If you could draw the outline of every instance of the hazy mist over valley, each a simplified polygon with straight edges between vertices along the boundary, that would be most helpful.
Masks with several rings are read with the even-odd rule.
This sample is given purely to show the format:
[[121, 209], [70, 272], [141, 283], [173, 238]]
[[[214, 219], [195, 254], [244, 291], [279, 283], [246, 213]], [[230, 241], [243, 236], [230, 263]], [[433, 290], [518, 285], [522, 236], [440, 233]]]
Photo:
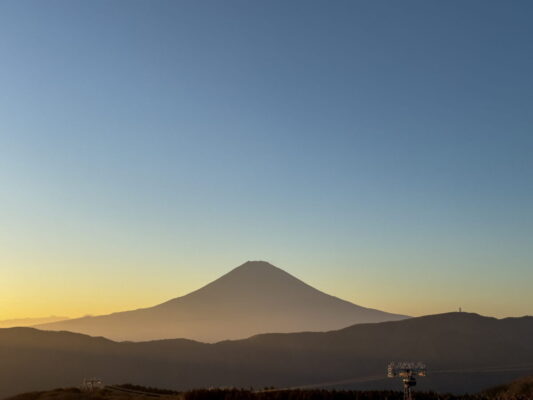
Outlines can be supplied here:
[[30, 318], [13, 319], [5, 320], [0, 320], [0, 328], [18, 327], [27, 326], [32, 326], [40, 324], [44, 324], [67, 320], [69, 318], [65, 317], [51, 316], [50, 317]]

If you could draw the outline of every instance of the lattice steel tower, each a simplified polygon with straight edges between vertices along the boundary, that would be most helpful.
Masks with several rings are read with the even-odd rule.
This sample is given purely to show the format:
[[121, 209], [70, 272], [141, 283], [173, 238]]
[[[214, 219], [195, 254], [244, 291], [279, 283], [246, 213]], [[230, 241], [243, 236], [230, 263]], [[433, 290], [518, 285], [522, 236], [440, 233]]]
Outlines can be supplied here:
[[399, 377], [403, 379], [404, 395], [404, 400], [413, 400], [412, 387], [416, 385], [416, 376], [426, 376], [427, 372], [426, 365], [420, 362], [391, 362], [388, 366], [388, 377], [391, 378]]

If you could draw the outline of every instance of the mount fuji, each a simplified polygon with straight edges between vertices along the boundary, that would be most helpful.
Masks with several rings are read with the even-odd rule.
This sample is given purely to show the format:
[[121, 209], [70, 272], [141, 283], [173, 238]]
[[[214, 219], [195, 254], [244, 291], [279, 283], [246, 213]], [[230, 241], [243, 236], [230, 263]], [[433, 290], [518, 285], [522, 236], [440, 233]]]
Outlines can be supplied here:
[[404, 319], [408, 317], [363, 307], [324, 293], [310, 286], [284, 271], [264, 261], [249, 261], [196, 291], [149, 308], [37, 325], [38, 330], [68, 331], [86, 334], [93, 336], [103, 336], [113, 340], [124, 341], [141, 341], [176, 338], [184, 338], [204, 342], [215, 342], [231, 339], [239, 339], [262, 333], [285, 333], [307, 331], [330, 331], [361, 323], [372, 323]]

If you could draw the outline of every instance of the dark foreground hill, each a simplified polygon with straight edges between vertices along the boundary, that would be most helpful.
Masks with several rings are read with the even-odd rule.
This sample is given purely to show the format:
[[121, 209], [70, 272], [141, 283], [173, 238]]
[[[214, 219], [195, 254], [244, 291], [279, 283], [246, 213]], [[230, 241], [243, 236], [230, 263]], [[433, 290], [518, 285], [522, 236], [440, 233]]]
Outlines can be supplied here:
[[380, 322], [404, 319], [406, 316], [388, 313], [359, 306], [319, 291], [280, 269], [266, 262], [256, 261], [243, 264], [215, 281], [192, 293], [153, 307], [95, 317], [87, 317], [36, 326], [38, 329], [59, 331], [63, 330], [119, 340], [141, 341], [162, 339], [185, 338], [207, 342], [216, 342], [221, 340], [246, 338], [256, 334], [273, 332], [329, 331], [360, 323]]
[[134, 382], [141, 385], [181, 390], [212, 387], [274, 387], [382, 389], [399, 389], [400, 381], [385, 378], [387, 363], [392, 360], [422, 360], [428, 364], [428, 377], [420, 379], [418, 389], [442, 392], [475, 392], [533, 372], [533, 317], [497, 319], [464, 313], [451, 313], [383, 323], [357, 325], [337, 331], [322, 333], [270, 334], [260, 335], [244, 340], [207, 344], [181, 339], [138, 343], [126, 342], [118, 343], [102, 338], [95, 338], [67, 332], [45, 332], [29, 328], [0, 329], [0, 397], [27, 391], [78, 385], [84, 377], [96, 376], [108, 383]]
[[61, 388], [45, 391], [39, 391], [23, 393], [4, 400], [179, 400], [184, 400], [182, 394], [178, 393], [167, 394], [146, 392], [144, 393], [138, 391], [120, 390], [116, 390], [105, 388], [101, 390], [97, 390], [92, 392], [84, 391], [79, 388]]
[[488, 390], [484, 391], [483, 394], [490, 398], [501, 399], [526, 399], [530, 400], [533, 399], [533, 376], [528, 376], [516, 380], [510, 383], [497, 386]]
[[[403, 393], [399, 391], [345, 391], [318, 389], [310, 389], [306, 390], [298, 389], [281, 390], [273, 389], [254, 390], [244, 389], [201, 389], [179, 392], [126, 384], [127, 385], [108, 386], [103, 389], [89, 392], [74, 388], [68, 388], [26, 393], [12, 397], [5, 400], [403, 400]], [[444, 393], [426, 392], [415, 392], [416, 400], [531, 400], [533, 395], [530, 385], [524, 392], [524, 385], [532, 382], [533, 377], [516, 381], [495, 389], [472, 394], [452, 395]]]

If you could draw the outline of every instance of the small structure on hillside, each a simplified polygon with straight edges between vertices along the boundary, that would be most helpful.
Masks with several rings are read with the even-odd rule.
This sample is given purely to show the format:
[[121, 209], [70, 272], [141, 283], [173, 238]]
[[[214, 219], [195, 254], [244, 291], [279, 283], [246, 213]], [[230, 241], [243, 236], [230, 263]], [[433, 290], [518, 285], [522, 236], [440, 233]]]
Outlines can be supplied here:
[[94, 392], [92, 391], [100, 390], [104, 388], [104, 385], [102, 380], [97, 378], [84, 378], [81, 389], [84, 391]]
[[413, 400], [412, 387], [416, 385], [416, 377], [418, 376], [425, 377], [427, 374], [427, 369], [425, 364], [421, 362], [407, 362], [393, 362], [389, 363], [388, 368], [388, 372], [387, 376], [390, 378], [395, 378], [397, 377], [402, 378], [403, 382], [404, 392], [404, 400]]

